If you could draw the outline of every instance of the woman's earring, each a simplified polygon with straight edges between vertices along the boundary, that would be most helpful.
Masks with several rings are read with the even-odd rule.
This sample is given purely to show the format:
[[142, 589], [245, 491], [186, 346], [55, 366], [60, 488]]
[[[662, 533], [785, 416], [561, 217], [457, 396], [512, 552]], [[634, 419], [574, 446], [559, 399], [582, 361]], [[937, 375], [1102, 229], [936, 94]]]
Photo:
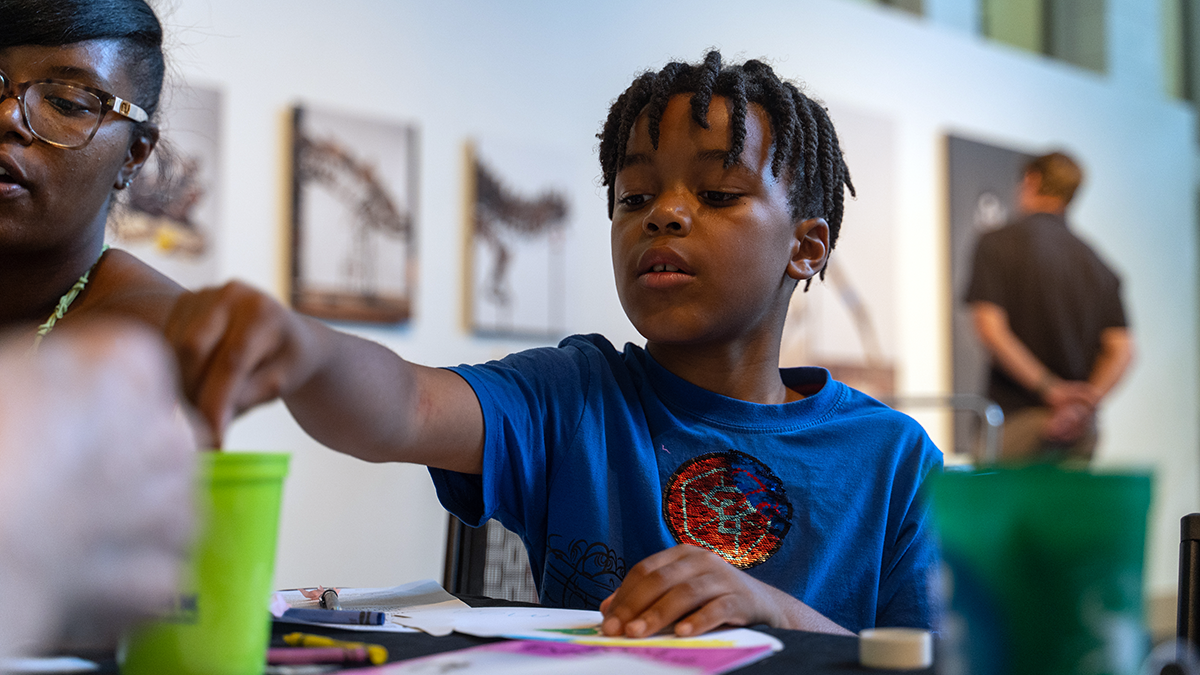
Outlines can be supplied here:
[[118, 188], [122, 190], [127, 189], [131, 185], [132, 179], [126, 177], [122, 182]]

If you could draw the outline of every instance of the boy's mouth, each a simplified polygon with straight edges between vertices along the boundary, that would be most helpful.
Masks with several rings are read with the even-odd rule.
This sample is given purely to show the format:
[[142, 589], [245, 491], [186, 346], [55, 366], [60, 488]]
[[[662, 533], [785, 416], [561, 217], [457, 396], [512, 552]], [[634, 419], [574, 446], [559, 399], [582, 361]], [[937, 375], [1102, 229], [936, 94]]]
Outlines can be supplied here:
[[693, 272], [680, 255], [669, 248], [659, 248], [645, 252], [639, 259], [637, 276], [639, 284], [647, 288], [664, 290], [690, 283], [693, 279]]
[[678, 274], [691, 275], [692, 272], [683, 257], [673, 250], [665, 247], [659, 247], [645, 251], [639, 258], [637, 266], [637, 276], [643, 276], [649, 274]]

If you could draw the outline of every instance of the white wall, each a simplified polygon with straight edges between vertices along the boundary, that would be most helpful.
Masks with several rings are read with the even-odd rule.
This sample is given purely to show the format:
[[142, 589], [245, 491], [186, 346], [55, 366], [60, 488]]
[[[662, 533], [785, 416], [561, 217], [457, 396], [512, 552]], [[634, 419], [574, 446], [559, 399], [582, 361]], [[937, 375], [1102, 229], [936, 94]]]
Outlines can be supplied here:
[[[1155, 467], [1158, 481], [1148, 571], [1152, 591], [1174, 588], [1179, 516], [1200, 509], [1197, 407], [1197, 308], [1193, 115], [1158, 92], [1156, 3], [1111, 0], [1110, 76], [1100, 75], [986, 42], [957, 27], [972, 21], [949, 0], [937, 2], [941, 22], [839, 0], [636, 2], [629, 0], [583, 3], [530, 0], [503, 2], [364, 0], [166, 0], [175, 71], [186, 81], [218, 86], [226, 92], [221, 270], [282, 294], [286, 269], [286, 109], [300, 101], [419, 124], [421, 136], [420, 278], [415, 320], [406, 329], [361, 331], [420, 363], [446, 365], [492, 358], [529, 344], [470, 338], [461, 327], [461, 144], [470, 135], [532, 140], [575, 156], [575, 203], [582, 214], [569, 244], [581, 262], [571, 272], [569, 327], [573, 332], [604, 332], [616, 343], [638, 338], [620, 311], [611, 280], [603, 191], [598, 187], [595, 137], [608, 105], [638, 72], [674, 58], [697, 60], [707, 47], [718, 46], [729, 59], [766, 56], [783, 75], [803, 81], [815, 95], [893, 119], [897, 130], [898, 243], [895, 252], [901, 388], [904, 393], [941, 392], [949, 383], [949, 315], [944, 134], [954, 132], [1022, 148], [1069, 147], [1087, 164], [1090, 180], [1075, 211], [1079, 231], [1100, 249], [1125, 278], [1126, 301], [1139, 345], [1139, 361], [1105, 412], [1100, 465]], [[277, 571], [277, 585], [388, 585], [441, 574], [444, 520], [424, 469], [408, 466], [372, 466], [320, 449], [275, 405], [252, 413], [234, 426], [230, 447], [291, 450], [295, 457], [288, 485]]]

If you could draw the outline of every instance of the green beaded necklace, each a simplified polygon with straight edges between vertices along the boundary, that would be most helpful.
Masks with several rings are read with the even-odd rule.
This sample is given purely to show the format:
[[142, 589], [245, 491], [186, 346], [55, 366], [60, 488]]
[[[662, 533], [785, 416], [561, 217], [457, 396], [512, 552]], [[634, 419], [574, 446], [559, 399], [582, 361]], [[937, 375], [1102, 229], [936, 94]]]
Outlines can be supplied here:
[[37, 349], [44, 337], [51, 332], [58, 320], [62, 319], [77, 296], [86, 286], [89, 281], [90, 275], [105, 253], [109, 248], [109, 244], [104, 244], [100, 256], [96, 261], [60, 299], [55, 309], [44, 323], [39, 326], [32, 348]]

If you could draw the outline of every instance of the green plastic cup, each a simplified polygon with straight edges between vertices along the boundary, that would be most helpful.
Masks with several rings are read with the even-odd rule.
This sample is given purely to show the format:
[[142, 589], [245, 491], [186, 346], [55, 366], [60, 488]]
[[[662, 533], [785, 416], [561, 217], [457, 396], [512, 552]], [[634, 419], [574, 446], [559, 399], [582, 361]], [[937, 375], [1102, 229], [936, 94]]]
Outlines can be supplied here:
[[943, 650], [938, 660], [970, 675], [1136, 675], [1150, 645], [1143, 619], [1142, 589], [1147, 517], [1151, 496], [1151, 476], [1144, 474], [1099, 474], [1047, 466], [1032, 467], [943, 473], [933, 481], [933, 510], [941, 542], [949, 597], [941, 631]]
[[137, 627], [122, 643], [118, 658], [123, 675], [261, 675], [270, 633], [269, 597], [271, 592], [283, 480], [287, 472], [288, 455], [273, 453], [206, 452], [198, 454], [200, 528], [190, 559], [185, 567], [176, 606], [165, 616]]

